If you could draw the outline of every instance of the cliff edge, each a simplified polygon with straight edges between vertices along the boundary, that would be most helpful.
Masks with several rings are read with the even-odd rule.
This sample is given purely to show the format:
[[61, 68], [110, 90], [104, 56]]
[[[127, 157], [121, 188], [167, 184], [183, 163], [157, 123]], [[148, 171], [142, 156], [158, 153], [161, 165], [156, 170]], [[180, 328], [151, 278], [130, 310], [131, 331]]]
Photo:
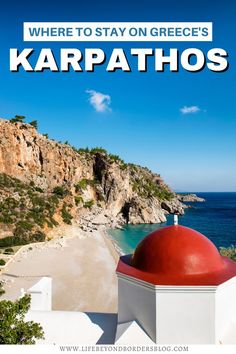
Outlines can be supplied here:
[[55, 225], [62, 223], [71, 223], [73, 218], [85, 227], [104, 224], [115, 227], [124, 223], [158, 223], [166, 220], [166, 214], [173, 213], [184, 214], [184, 206], [173, 191], [167, 186], [159, 174], [153, 173], [149, 169], [133, 164], [127, 164], [116, 155], [111, 155], [102, 148], [86, 149], [77, 149], [69, 145], [50, 140], [47, 136], [39, 134], [32, 125], [0, 119], [0, 222], [2, 226], [1, 237], [14, 235], [20, 237], [25, 228], [35, 232], [44, 232]]

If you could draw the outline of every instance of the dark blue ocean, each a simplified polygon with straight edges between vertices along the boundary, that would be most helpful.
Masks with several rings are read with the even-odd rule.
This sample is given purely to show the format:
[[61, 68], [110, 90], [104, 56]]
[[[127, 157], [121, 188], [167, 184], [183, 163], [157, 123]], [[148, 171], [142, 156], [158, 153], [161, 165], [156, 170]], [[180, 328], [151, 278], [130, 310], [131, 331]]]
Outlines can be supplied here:
[[[232, 193], [225, 193], [196, 193], [199, 197], [203, 197], [207, 201], [202, 203], [185, 203], [193, 207], [185, 210], [185, 214], [186, 215], [179, 217], [179, 224], [192, 228], [200, 232], [212, 240], [217, 247], [226, 247], [232, 245], [236, 245], [236, 192]], [[143, 224], [134, 226], [130, 225], [125, 226], [123, 230], [110, 230], [109, 233], [123, 253], [132, 253], [136, 246], [147, 234], [156, 229], [165, 226], [173, 224], [173, 216], [168, 216], [168, 219], [166, 223], [158, 224]]]

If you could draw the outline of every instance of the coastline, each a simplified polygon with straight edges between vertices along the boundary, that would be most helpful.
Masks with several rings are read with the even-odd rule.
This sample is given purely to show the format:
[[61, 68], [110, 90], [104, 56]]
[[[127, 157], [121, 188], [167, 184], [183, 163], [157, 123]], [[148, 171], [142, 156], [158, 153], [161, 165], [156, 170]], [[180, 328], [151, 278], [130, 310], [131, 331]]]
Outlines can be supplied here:
[[103, 229], [102, 231], [101, 229], [101, 234], [103, 235], [104, 239], [107, 244], [107, 245], [110, 249], [110, 251], [114, 256], [115, 262], [116, 260], [118, 264], [119, 257], [123, 255], [125, 255], [124, 254], [119, 246], [114, 239], [110, 236], [108, 231], [107, 229]]
[[4, 288], [6, 292], [1, 299], [8, 299], [13, 300], [17, 298], [21, 295], [21, 289], [27, 290], [43, 276], [48, 276], [52, 277], [53, 283], [53, 310], [101, 312], [117, 312], [117, 281], [115, 272], [120, 253], [105, 229], [92, 230], [92, 232], [84, 231], [77, 224], [65, 226], [53, 232], [59, 235], [44, 243], [31, 244], [24, 248], [14, 256], [12, 261], [2, 272], [0, 276], [0, 280], [4, 282]]

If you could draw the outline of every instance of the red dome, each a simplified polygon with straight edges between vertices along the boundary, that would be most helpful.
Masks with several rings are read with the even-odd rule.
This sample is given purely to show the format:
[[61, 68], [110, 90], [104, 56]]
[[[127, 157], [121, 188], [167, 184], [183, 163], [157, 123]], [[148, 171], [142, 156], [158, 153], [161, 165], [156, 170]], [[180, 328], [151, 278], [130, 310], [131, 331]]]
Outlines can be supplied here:
[[236, 275], [236, 263], [225, 257], [222, 257], [213, 243], [206, 237], [200, 233], [192, 229], [178, 225], [174, 225], [156, 230], [147, 236], [140, 242], [132, 256], [121, 257], [117, 271], [151, 283], [162, 285], [217, 285], [227, 280]]
[[208, 238], [196, 231], [179, 225], [162, 228], [151, 233], [140, 242], [135, 251], [132, 260], [132, 265], [136, 268], [148, 272], [158, 274], [177, 274], [181, 275], [192, 274], [200, 274], [208, 272], [217, 271], [222, 268], [222, 263], [223, 261], [216, 247]]

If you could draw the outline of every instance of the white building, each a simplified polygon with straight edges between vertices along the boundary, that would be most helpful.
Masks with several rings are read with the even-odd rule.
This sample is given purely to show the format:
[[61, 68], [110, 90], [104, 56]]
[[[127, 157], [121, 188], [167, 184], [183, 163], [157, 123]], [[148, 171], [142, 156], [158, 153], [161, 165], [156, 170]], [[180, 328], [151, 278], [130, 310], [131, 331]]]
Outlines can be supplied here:
[[227, 258], [220, 255], [217, 249], [209, 239], [196, 231], [179, 225], [174, 225], [156, 230], [142, 240], [135, 250], [134, 254], [121, 257], [117, 268], [118, 284], [118, 314], [88, 313], [61, 311], [52, 311], [51, 302], [51, 278], [43, 278], [27, 292], [32, 296], [31, 308], [26, 318], [41, 323], [45, 333], [45, 341], [39, 341], [48, 344], [159, 344], [236, 344], [236, 263]]

